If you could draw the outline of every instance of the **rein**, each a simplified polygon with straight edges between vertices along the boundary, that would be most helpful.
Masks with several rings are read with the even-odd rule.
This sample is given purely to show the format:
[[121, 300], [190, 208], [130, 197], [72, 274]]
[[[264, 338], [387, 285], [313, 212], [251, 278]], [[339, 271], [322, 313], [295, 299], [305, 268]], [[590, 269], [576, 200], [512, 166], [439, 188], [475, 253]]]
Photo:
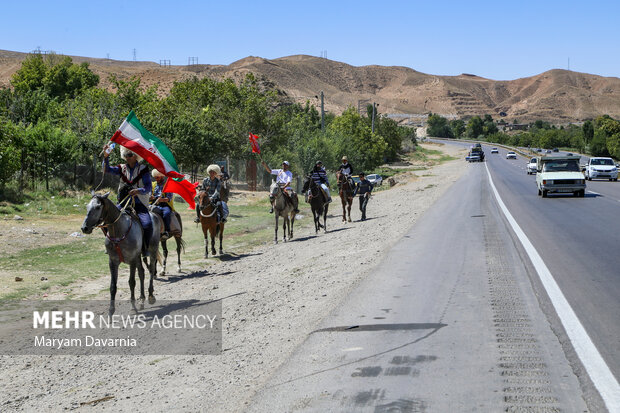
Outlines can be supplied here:
[[[216, 214], [217, 210], [217, 208], [215, 207], [213, 207], [213, 211], [208, 215], [206, 215], [203, 213], [203, 209], [207, 208], [208, 205], [204, 206], [201, 203], [199, 206], [199, 212], [201, 217], [208, 218], [212, 217]], [[207, 197], [209, 200], [208, 196]]]
[[[125, 262], [121, 249], [119, 244], [126, 239], [130, 232], [133, 225], [133, 219], [129, 219], [130, 223], [129, 227], [123, 236], [118, 238], [114, 238], [109, 235], [109, 231], [106, 231], [105, 229], [117, 223], [122, 215], [123, 211], [126, 209], [130, 202], [126, 202], [125, 206], [119, 212], [117, 218], [112, 222], [105, 224], [97, 225], [97, 228], [101, 229], [105, 236], [113, 245], [119, 257], [120, 262]], [[129, 197], [128, 195], [126, 198], [121, 201], [121, 204]], [[107, 213], [107, 206], [106, 208], [106, 215]]]

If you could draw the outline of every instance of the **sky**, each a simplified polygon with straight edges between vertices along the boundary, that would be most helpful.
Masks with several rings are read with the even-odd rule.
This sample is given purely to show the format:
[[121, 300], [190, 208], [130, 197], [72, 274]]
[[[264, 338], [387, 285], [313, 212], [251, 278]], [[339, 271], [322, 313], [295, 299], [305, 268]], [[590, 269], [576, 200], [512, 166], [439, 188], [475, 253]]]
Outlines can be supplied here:
[[190, 57], [197, 58], [200, 64], [229, 64], [248, 56], [258, 56], [269, 59], [301, 54], [323, 57], [355, 66], [374, 65], [408, 67], [421, 72], [437, 75], [456, 75], [467, 73], [497, 80], [509, 80], [531, 76], [553, 69], [566, 69], [604, 76], [620, 77], [620, 0], [562, 1], [551, 0], [485, 1], [403, 0], [357, 1], [341, 0], [301, 2], [297, 1], [200, 1], [178, 0], [125, 1], [1, 0], [2, 22], [0, 26], [0, 49], [23, 52], [39, 49], [61, 54], [121, 60], [135, 60], [150, 61], [170, 60], [172, 65], [187, 65]]

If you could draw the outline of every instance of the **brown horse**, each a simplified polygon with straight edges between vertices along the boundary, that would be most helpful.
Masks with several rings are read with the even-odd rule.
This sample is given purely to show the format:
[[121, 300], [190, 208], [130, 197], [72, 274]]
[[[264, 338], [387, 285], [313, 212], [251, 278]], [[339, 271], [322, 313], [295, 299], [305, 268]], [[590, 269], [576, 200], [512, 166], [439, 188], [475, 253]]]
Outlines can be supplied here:
[[205, 258], [208, 258], [208, 252], [209, 248], [208, 239], [208, 234], [210, 234], [211, 240], [211, 249], [212, 255], [216, 255], [215, 242], [215, 238], [219, 236], [220, 247], [219, 250], [220, 256], [223, 252], [222, 243], [223, 239], [224, 223], [217, 223], [217, 206], [212, 204], [210, 198], [206, 192], [201, 191], [199, 195], [199, 202], [197, 206], [200, 212], [200, 220], [204, 236], [205, 250]]
[[[175, 225], [170, 231], [170, 235], [174, 238], [176, 242], [177, 260], [178, 266], [177, 268], [178, 272], [181, 272], [181, 251], [185, 252], [185, 241], [182, 239], [183, 229], [181, 217], [179, 213], [175, 211], [172, 211], [178, 223], [178, 226]], [[166, 275], [166, 267], [168, 254], [167, 243], [168, 238], [161, 238], [161, 245], [163, 252], [163, 258], [162, 269], [159, 275], [162, 276]], [[163, 225], [162, 228], [163, 231]]]
[[351, 184], [348, 178], [345, 174], [338, 172], [337, 175], [337, 179], [339, 187], [339, 197], [340, 195], [343, 211], [343, 222], [347, 222], [347, 212], [348, 214], [348, 222], [351, 222], [351, 209], [353, 201], [353, 195], [354, 189]]

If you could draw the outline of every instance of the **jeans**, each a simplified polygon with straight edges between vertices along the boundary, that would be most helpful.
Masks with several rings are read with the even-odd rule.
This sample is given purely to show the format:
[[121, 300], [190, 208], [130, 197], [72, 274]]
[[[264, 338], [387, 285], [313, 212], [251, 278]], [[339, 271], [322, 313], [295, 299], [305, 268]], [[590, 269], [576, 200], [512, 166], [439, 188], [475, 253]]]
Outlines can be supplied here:
[[159, 204], [154, 207], [153, 210], [161, 214], [163, 218], [165, 230], [166, 232], [170, 232], [170, 228], [171, 218], [172, 211], [169, 205], [164, 203], [165, 204]]
[[367, 197], [363, 195], [359, 197], [359, 208], [362, 214], [362, 220], [365, 220], [366, 218], [366, 209], [368, 201], [368, 197]]

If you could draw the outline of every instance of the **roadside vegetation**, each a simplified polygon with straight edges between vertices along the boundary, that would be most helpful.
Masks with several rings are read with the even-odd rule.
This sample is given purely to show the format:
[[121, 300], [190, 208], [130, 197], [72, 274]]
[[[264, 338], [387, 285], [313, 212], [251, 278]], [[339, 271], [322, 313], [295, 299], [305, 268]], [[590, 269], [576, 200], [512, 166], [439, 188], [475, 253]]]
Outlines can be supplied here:
[[[134, 110], [143, 125], [162, 140], [172, 151], [183, 173], [194, 174], [217, 158], [244, 160], [254, 157], [250, 150], [248, 131], [258, 135], [263, 157], [270, 165], [279, 165], [283, 159], [289, 160], [293, 173], [298, 175], [308, 172], [319, 158], [328, 169], [336, 169], [345, 154], [358, 169], [369, 170], [398, 158], [404, 141], [415, 142], [415, 129], [400, 126], [394, 121], [380, 114], [376, 115], [374, 133], [372, 129], [372, 106], [368, 109], [371, 116], [361, 115], [352, 106], [340, 114], [326, 113], [323, 131], [320, 112], [307, 101], [304, 105], [294, 103], [265, 79], [257, 79], [250, 73], [241, 81], [197, 78], [176, 82], [167, 96], [159, 96], [156, 87], [142, 88], [140, 78], [110, 77], [113, 91], [98, 88], [99, 77], [89, 70], [88, 63], [74, 64], [68, 56], [32, 54], [11, 79], [11, 88], [0, 89], [0, 199], [25, 201], [24, 190], [60, 190], [74, 184], [73, 178], [79, 165], [88, 165], [94, 170], [100, 169], [98, 155], [104, 143], [110, 139], [130, 110]], [[112, 155], [112, 163], [119, 161], [117, 150]]]
[[545, 148], [559, 148], [595, 156], [610, 156], [620, 160], [620, 121], [614, 119], [607, 115], [600, 116], [595, 119], [586, 121], [581, 126], [577, 125], [561, 126], [559, 128], [546, 122], [539, 120], [527, 125], [527, 130], [510, 133], [510, 134], [500, 131], [500, 127], [506, 126], [506, 122], [502, 120], [496, 124], [489, 114], [482, 117], [475, 116], [469, 119], [466, 124], [463, 120], [449, 120], [436, 114], [431, 114], [428, 119], [427, 136], [476, 139], [499, 144], [518, 147]]

